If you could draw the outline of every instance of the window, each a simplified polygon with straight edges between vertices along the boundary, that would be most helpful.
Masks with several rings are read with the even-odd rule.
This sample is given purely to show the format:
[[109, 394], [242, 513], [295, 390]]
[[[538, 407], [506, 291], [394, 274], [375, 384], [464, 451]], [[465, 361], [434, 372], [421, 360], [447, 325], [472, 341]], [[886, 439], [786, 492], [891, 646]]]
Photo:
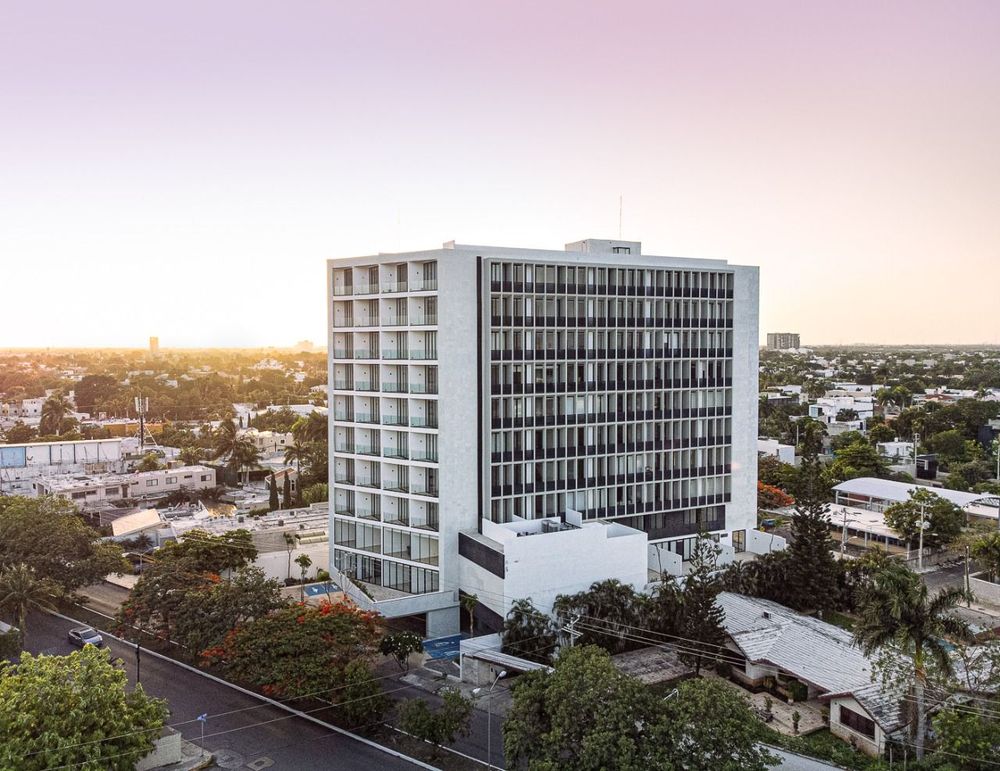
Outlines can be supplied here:
[[158, 480], [154, 479], [148, 479], [150, 480], [146, 480], [146, 485], [147, 487], [151, 487], [158, 486]]
[[85, 491], [83, 492], [76, 492], [72, 493], [72, 498], [75, 499], [83, 499], [85, 498], [87, 493]]
[[202, 482], [209, 481], [210, 477], [210, 475], [204, 474], [205, 475], [201, 475], [200, 479]]
[[874, 721], [845, 706], [839, 705], [839, 722], [852, 730], [874, 740], [875, 734], [875, 726]]
[[178, 477], [175, 476], [171, 477], [166, 477], [165, 482], [166, 485], [176, 484], [177, 482], [177, 478]]
[[746, 551], [746, 530], [739, 530], [732, 533], [732, 543], [735, 552], [740, 553]]

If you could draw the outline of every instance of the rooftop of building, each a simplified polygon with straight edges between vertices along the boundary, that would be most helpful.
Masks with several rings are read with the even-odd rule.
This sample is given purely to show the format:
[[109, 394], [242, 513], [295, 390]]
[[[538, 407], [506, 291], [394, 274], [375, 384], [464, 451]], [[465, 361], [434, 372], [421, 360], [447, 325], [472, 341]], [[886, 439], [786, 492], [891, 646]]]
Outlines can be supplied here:
[[53, 475], [45, 478], [45, 483], [52, 492], [58, 492], [62, 490], [109, 486], [120, 484], [133, 484], [155, 476], [167, 476], [201, 473], [215, 473], [212, 468], [202, 465], [193, 465], [152, 471], [128, 473], [84, 474], [73, 474]]
[[862, 477], [842, 482], [834, 486], [833, 490], [848, 495], [854, 495], [894, 502], [904, 502], [909, 500], [911, 492], [919, 490], [927, 490], [961, 507], [965, 507], [993, 496], [947, 489], [877, 478]]

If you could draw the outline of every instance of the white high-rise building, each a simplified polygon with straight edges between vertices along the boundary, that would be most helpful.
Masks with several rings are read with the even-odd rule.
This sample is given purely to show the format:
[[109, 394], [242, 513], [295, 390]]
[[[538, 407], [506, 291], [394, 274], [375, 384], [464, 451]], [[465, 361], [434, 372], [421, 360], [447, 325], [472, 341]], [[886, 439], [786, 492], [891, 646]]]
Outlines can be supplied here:
[[[425, 612], [429, 635], [458, 631], [458, 589], [479, 595], [482, 621], [493, 626], [528, 587], [540, 596], [583, 589], [591, 581], [613, 576], [642, 585], [649, 571], [680, 572], [700, 529], [714, 534], [726, 554], [748, 550], [748, 532], [755, 526], [758, 329], [758, 269], [717, 261], [642, 255], [639, 242], [590, 240], [557, 251], [446, 244], [440, 250], [328, 260], [331, 568], [363, 582], [387, 616]], [[538, 546], [513, 548], [525, 537]]]

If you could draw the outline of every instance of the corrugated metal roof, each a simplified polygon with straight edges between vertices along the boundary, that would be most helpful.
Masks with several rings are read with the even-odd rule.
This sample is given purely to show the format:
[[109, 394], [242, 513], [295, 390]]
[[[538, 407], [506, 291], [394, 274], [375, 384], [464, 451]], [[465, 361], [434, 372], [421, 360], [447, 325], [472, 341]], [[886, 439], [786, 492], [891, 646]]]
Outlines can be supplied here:
[[725, 614], [724, 625], [728, 634], [750, 662], [775, 666], [824, 691], [849, 691], [872, 682], [870, 661], [854, 643], [853, 636], [845, 630], [812, 617], [805, 616], [775, 602], [722, 591], [717, 599]]
[[897, 502], [904, 502], [909, 500], [911, 490], [927, 490], [962, 507], [983, 498], [984, 495], [921, 485], [911, 484], [883, 479], [862, 477], [845, 481], [835, 485], [832, 489], [848, 494], [855, 494]]

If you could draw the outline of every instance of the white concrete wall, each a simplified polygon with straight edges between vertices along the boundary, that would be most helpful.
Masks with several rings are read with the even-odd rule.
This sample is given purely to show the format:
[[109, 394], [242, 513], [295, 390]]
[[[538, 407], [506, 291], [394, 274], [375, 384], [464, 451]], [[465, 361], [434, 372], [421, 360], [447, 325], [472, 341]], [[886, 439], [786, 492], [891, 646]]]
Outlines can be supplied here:
[[970, 575], [970, 589], [978, 600], [994, 605], [1000, 606], [1000, 584], [994, 583], [988, 580], [986, 573], [981, 572]]
[[876, 722], [873, 739], [868, 737], [839, 722], [839, 709], [842, 705], [865, 717], [872, 717], [852, 696], [835, 698], [830, 700], [830, 719], [829, 724], [831, 733], [849, 744], [853, 740], [858, 749], [871, 756], [880, 756], [885, 748], [885, 734]]
[[770, 533], [754, 529], [748, 529], [746, 536], [746, 550], [751, 553], [759, 555], [767, 554], [773, 551], [780, 551], [786, 549], [787, 543], [785, 538], [774, 533]]

